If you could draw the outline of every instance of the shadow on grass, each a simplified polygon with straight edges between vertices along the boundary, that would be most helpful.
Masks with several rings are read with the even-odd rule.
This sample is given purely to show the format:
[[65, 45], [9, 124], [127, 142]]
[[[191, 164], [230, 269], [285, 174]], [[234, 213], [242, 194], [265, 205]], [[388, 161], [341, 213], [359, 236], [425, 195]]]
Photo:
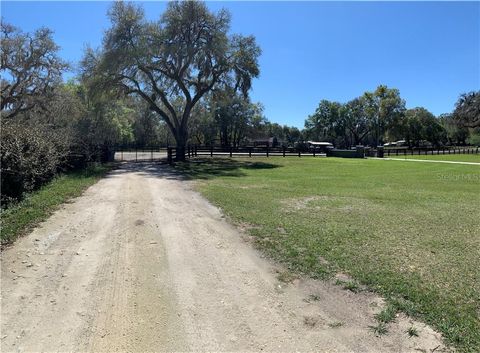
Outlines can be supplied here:
[[209, 179], [222, 176], [237, 177], [245, 176], [247, 174], [241, 169], [274, 169], [281, 166], [264, 162], [239, 160], [224, 158], [209, 158], [207, 159], [203, 158], [201, 159], [194, 159], [184, 162], [175, 164], [174, 170], [187, 179]]
[[205, 179], [205, 180], [223, 176], [238, 177], [246, 176], [244, 169], [272, 169], [280, 167], [279, 165], [252, 160], [252, 161], [239, 160], [226, 158], [197, 158], [181, 162], [177, 162], [172, 167], [165, 163], [138, 162], [136, 163], [125, 163], [119, 168], [109, 173], [107, 177], [114, 177], [122, 174], [131, 172], [140, 173], [146, 176], [155, 177], [159, 177], [169, 179], [182, 179], [186, 180]]

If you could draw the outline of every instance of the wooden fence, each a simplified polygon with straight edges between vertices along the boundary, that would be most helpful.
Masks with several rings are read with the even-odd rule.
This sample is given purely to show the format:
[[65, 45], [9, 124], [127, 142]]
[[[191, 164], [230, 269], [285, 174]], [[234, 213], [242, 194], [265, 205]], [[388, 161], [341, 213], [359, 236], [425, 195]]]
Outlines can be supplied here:
[[[213, 146], [209, 147], [203, 146], [188, 146], [186, 150], [186, 158], [201, 156], [208, 157], [220, 156], [221, 157], [272, 157], [276, 156], [285, 157], [293, 156], [298, 157], [324, 157], [327, 155], [319, 149], [313, 149], [309, 151], [302, 151], [298, 149], [289, 147], [219, 147]], [[170, 146], [167, 150], [167, 159], [170, 164], [176, 159], [176, 149]]]
[[384, 148], [384, 157], [396, 156], [415, 155], [434, 155], [457, 154], [479, 154], [480, 152], [479, 147], [447, 147], [443, 148], [416, 148], [412, 149], [402, 148]]
[[[186, 151], [186, 158], [199, 156], [208, 157], [271, 157], [275, 156], [280, 157], [324, 157], [327, 155], [323, 149], [317, 148], [306, 151], [291, 147], [233, 147], [205, 146], [187, 146]], [[172, 164], [176, 159], [176, 147], [154, 146], [143, 147], [129, 146], [116, 146], [115, 149], [114, 159], [118, 161], [129, 161], [133, 162], [148, 161], [167, 161]], [[383, 151], [383, 157], [390, 157], [410, 155], [427, 155], [450, 154], [480, 154], [480, 147], [447, 147], [439, 149], [429, 148], [416, 148], [412, 149], [404, 148], [385, 148]], [[365, 149], [365, 156], [379, 156], [380, 149], [376, 150], [372, 149]], [[338, 150], [332, 150], [329, 156], [337, 156], [333, 152]], [[353, 154], [356, 150], [351, 150]]]

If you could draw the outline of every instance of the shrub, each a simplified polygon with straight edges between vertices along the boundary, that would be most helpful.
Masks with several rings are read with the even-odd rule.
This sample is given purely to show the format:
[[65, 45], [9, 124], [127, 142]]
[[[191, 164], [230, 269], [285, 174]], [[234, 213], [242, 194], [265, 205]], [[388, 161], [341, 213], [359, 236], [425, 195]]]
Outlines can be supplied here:
[[467, 139], [468, 144], [476, 146], [480, 146], [480, 132], [476, 133], [472, 133], [472, 135]]
[[7, 204], [15, 199], [20, 199], [25, 192], [30, 192], [52, 179], [55, 174], [64, 164], [69, 151], [68, 146], [68, 139], [62, 131], [49, 128], [45, 125], [40, 125], [32, 126], [29, 124], [25, 124], [20, 121], [12, 121], [4, 118], [1, 125], [1, 145], [0, 149], [2, 170], [1, 177], [2, 192], [1, 193], [1, 200], [2, 206]]

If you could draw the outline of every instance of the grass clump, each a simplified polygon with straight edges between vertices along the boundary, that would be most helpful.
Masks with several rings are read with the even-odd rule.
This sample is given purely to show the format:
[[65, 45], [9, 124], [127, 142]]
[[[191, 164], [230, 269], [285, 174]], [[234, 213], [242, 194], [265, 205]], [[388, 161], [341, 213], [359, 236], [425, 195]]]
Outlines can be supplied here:
[[338, 285], [342, 286], [343, 289], [348, 290], [354, 293], [357, 293], [361, 291], [362, 290], [359, 285], [359, 284], [354, 281], [345, 281], [338, 279], [335, 282], [336, 285]]
[[406, 332], [409, 336], [410, 337], [418, 337], [419, 335], [417, 328], [416, 328], [412, 326], [413, 327], [408, 328]]
[[319, 295], [315, 294], [310, 294], [308, 297], [308, 301], [320, 301], [321, 299], [321, 297]]
[[374, 326], [369, 326], [369, 328], [373, 331], [375, 335], [380, 336], [384, 335], [388, 333], [388, 329], [386, 324], [382, 322], [380, 322], [376, 325]]
[[345, 325], [345, 323], [340, 321], [336, 321], [331, 323], [330, 323], [327, 325], [331, 328], [337, 328], [341, 327]]
[[277, 273], [277, 279], [281, 282], [286, 283], [290, 283], [294, 281], [297, 278], [295, 274], [290, 271], [286, 270], [287, 271], [281, 271]]
[[391, 322], [395, 319], [397, 312], [397, 308], [389, 303], [382, 311], [375, 315], [375, 319], [381, 323], [383, 323], [387, 324]]

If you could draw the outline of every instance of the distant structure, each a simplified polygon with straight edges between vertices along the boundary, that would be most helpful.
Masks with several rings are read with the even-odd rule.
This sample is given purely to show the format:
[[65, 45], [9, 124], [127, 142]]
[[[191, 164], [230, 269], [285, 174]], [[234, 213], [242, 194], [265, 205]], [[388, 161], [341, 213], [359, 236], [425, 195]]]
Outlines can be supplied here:
[[323, 152], [327, 152], [327, 150], [332, 149], [334, 148], [333, 144], [329, 142], [315, 141], [307, 141], [307, 145], [309, 150], [313, 150]]
[[277, 138], [275, 137], [264, 137], [266, 138], [261, 138], [253, 139], [249, 141], [251, 145], [252, 145], [255, 147], [277, 147], [279, 144], [279, 142]]
[[406, 141], [404, 140], [400, 140], [398, 141], [385, 143], [383, 146], [386, 147], [403, 147], [407, 145]]

